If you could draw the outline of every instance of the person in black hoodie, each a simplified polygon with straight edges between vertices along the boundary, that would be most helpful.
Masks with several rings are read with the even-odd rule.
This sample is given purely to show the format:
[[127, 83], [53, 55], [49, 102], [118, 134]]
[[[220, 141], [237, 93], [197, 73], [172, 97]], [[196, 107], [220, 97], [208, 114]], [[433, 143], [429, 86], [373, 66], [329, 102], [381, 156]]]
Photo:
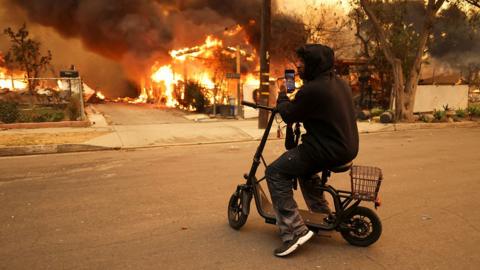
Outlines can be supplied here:
[[334, 71], [334, 53], [332, 49], [326, 46], [318, 44], [308, 44], [296, 50], [300, 62], [298, 73], [305, 84], [290, 99], [285, 92], [280, 92], [277, 103], [277, 108], [284, 121], [289, 125], [299, 122], [303, 123], [306, 132], [302, 137], [302, 143], [290, 149], [267, 167], [266, 172], [267, 181], [283, 245], [273, 251], [276, 256], [285, 256], [293, 252], [313, 236], [313, 232], [309, 231], [299, 213], [297, 205], [293, 197], [293, 179], [298, 178], [303, 195], [310, 211], [317, 212], [325, 212], [328, 208], [322, 192], [318, 190], [318, 178], [317, 173], [323, 170], [343, 165], [350, 162], [357, 156], [359, 145], [358, 132], [351, 90], [347, 83], [338, 77]]

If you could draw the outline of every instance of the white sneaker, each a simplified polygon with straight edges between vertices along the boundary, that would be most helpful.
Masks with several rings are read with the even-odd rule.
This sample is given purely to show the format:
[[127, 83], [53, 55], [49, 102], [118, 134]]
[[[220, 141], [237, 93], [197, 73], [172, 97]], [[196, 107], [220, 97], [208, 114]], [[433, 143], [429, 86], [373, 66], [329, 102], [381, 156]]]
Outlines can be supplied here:
[[305, 232], [297, 236], [293, 239], [289, 241], [284, 242], [282, 246], [274, 250], [274, 255], [279, 257], [283, 257], [288, 255], [295, 251], [298, 247], [302, 245], [312, 238], [314, 234], [311, 230], [306, 230]]

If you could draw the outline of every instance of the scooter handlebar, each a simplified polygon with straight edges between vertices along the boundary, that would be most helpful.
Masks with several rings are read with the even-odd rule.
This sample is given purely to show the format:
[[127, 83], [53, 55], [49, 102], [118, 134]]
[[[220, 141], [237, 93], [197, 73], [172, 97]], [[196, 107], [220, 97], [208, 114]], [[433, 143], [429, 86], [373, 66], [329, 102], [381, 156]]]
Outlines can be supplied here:
[[250, 102], [246, 101], [242, 101], [241, 104], [249, 107], [257, 108], [257, 104], [255, 103]]
[[257, 108], [266, 110], [270, 111], [274, 111], [275, 109], [274, 107], [270, 107], [261, 105], [257, 103], [254, 103], [246, 101], [242, 101], [241, 104], [243, 105], [257, 109]]

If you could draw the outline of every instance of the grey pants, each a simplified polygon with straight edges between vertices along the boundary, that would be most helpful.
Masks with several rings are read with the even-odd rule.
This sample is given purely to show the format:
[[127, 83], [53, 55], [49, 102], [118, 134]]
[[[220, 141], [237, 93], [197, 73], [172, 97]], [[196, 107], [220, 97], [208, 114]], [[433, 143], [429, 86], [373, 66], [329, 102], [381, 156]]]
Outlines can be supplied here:
[[276, 215], [277, 225], [279, 228], [282, 241], [288, 241], [308, 229], [299, 213], [297, 204], [293, 197], [293, 178], [298, 177], [302, 193], [309, 210], [315, 212], [319, 212], [327, 203], [324, 197], [323, 191], [319, 189], [320, 177], [316, 174], [321, 170], [321, 166], [316, 162], [305, 160], [300, 157], [300, 152], [298, 146], [286, 152], [266, 168], [266, 176], [274, 210]]

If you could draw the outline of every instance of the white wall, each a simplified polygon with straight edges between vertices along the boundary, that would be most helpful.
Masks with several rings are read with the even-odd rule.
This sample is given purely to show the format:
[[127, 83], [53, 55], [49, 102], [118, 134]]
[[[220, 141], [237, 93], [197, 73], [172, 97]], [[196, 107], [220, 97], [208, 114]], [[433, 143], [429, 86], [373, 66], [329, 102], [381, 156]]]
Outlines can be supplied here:
[[430, 112], [434, 110], [443, 110], [443, 106], [448, 104], [449, 107], [455, 109], [466, 109], [468, 105], [468, 85], [418, 85], [415, 102], [414, 108], [414, 112]]
[[[243, 87], [243, 99], [244, 101], [253, 102], [253, 92], [254, 90], [259, 88], [259, 85], [255, 84], [256, 85], [250, 84], [244, 84]], [[252, 108], [247, 106], [243, 106], [244, 112], [244, 116], [246, 119], [250, 118], [254, 118], [258, 117], [259, 113], [258, 110]]]

